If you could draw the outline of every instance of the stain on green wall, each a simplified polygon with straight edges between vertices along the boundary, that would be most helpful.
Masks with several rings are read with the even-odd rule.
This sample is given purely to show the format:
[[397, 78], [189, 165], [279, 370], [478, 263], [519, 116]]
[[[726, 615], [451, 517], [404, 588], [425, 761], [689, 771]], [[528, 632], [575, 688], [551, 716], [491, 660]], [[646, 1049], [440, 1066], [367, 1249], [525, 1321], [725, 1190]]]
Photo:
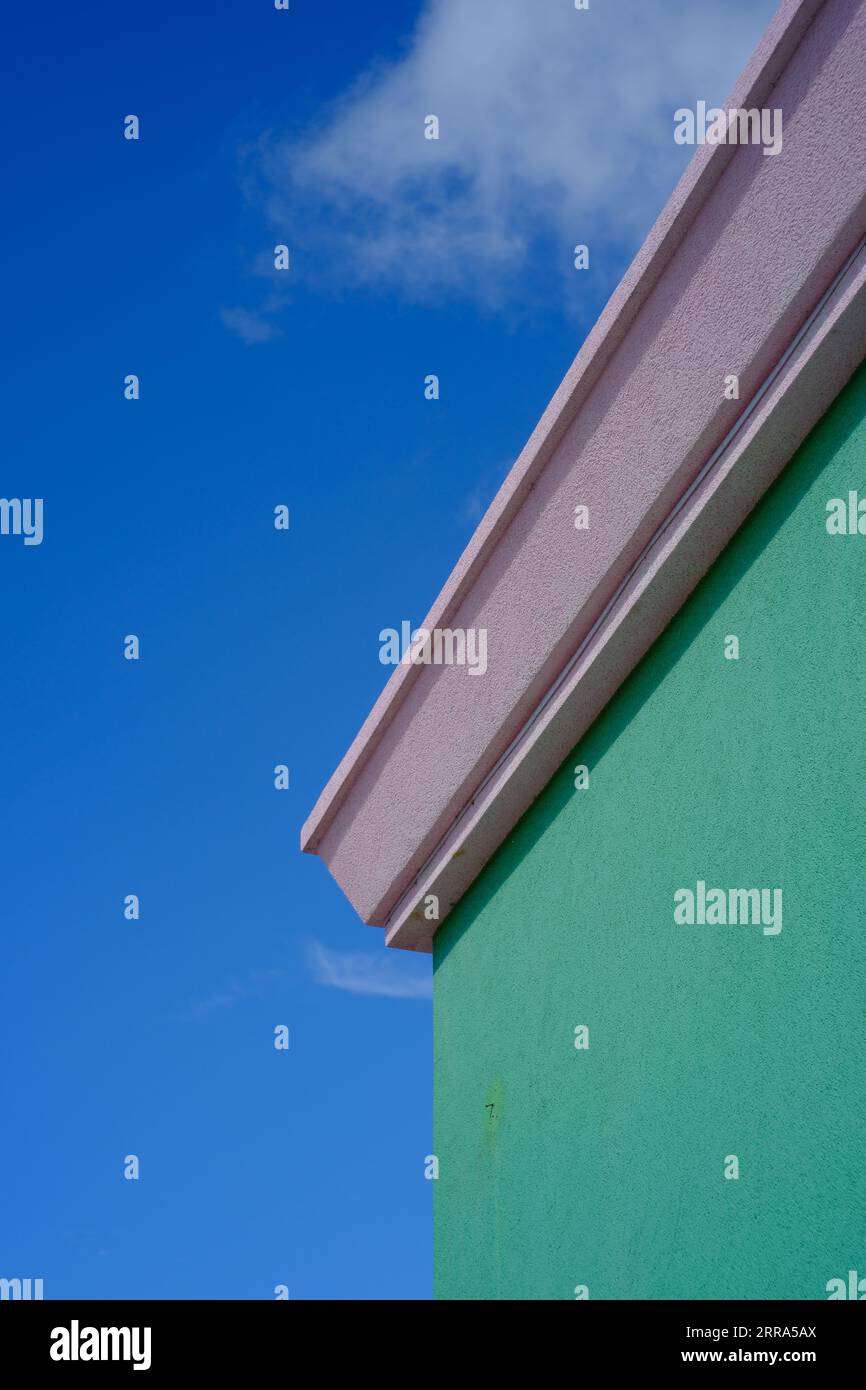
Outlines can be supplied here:
[[[588, 1285], [590, 1299], [827, 1299], [826, 1282], [866, 1263], [866, 536], [828, 536], [827, 500], [866, 490], [866, 367], [859, 372], [689, 600], [441, 928], [434, 941], [435, 1095], [435, 1293], [441, 1299], [573, 1299], [577, 1285]], [[783, 930], [770, 936], [758, 925], [675, 925], [673, 894], [700, 881], [710, 887], [783, 889]], [[589, 790], [573, 789], [577, 762], [590, 768]], [[725, 638], [739, 637], [740, 660], [724, 658]], [[589, 1048], [574, 1048], [577, 1025], [589, 1028]], [[739, 1180], [723, 1176], [730, 1155], [739, 1158]]]

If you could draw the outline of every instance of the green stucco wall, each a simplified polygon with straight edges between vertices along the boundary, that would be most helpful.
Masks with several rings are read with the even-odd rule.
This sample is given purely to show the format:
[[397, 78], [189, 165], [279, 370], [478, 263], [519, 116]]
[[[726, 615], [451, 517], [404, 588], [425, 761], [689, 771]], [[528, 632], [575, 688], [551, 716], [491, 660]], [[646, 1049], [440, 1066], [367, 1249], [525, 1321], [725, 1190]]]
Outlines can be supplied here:
[[[855, 488], [866, 498], [866, 369], [860, 371], [663, 635], [439, 931], [434, 942], [435, 1088], [435, 1293], [441, 1299], [572, 1299], [583, 1284], [592, 1299], [827, 1298], [827, 1282], [866, 1265], [866, 536], [828, 536], [825, 504]], [[782, 888], [783, 930], [770, 936], [758, 925], [676, 925], [673, 894], [702, 880], [710, 887]], [[590, 768], [589, 790], [573, 789], [577, 763]], [[728, 635], [739, 636], [740, 660], [723, 657]], [[589, 1027], [589, 1049], [574, 1048], [577, 1025]], [[730, 1155], [739, 1158], [740, 1179], [723, 1176]]]

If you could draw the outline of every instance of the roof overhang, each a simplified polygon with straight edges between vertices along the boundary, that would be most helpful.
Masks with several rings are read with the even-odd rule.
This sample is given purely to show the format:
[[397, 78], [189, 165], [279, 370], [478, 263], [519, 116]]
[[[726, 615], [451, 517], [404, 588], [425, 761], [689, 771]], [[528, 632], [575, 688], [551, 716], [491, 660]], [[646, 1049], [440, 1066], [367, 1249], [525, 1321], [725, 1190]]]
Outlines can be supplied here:
[[[781, 108], [784, 135], [782, 152], [768, 157], [760, 145], [699, 146], [674, 193], [586, 342], [423, 624], [423, 629], [486, 629], [488, 666], [480, 679], [465, 665], [399, 665], [301, 831], [302, 849], [319, 854], [364, 921], [385, 927], [387, 944], [429, 951], [432, 934], [675, 613], [866, 355], [866, 146], [862, 108], [866, 99], [866, 0], [784, 0], [725, 108]], [[575, 530], [574, 506], [589, 507], [590, 530]], [[427, 920], [422, 904], [431, 893], [439, 900], [439, 920]], [[739, 400], [726, 399], [724, 381], [739, 376]]]

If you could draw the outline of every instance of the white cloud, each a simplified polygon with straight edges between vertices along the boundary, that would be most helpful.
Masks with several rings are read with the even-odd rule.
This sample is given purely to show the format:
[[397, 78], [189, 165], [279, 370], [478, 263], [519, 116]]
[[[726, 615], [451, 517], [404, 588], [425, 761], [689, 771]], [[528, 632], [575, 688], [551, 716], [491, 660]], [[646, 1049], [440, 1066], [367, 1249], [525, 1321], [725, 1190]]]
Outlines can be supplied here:
[[[428, 0], [402, 58], [364, 74], [320, 122], [296, 139], [264, 140], [257, 153], [270, 217], [296, 244], [306, 243], [326, 277], [398, 288], [413, 298], [451, 290], [494, 303], [521, 292], [528, 272], [545, 254], [565, 270], [573, 244], [602, 239], [631, 253], [649, 228], [683, 166], [684, 152], [673, 143], [673, 113], [677, 106], [724, 100], [775, 8], [775, 0], [732, 0], [718, 7], [703, 0], [594, 0], [589, 11], [576, 11], [570, 0]], [[423, 121], [431, 113], [441, 121], [440, 141], [424, 140]]]
[[514, 462], [513, 458], [506, 462], [483, 469], [480, 476], [471, 489], [463, 498], [458, 508], [456, 519], [458, 525], [461, 529], [468, 528], [473, 532], [484, 515], [502, 483], [510, 471]]
[[193, 1001], [189, 1008], [188, 1017], [198, 1020], [216, 1011], [231, 1008], [239, 1003], [261, 998], [267, 988], [276, 979], [286, 973], [281, 969], [253, 969], [242, 979], [233, 978], [224, 986], [212, 992], [204, 998]]
[[417, 973], [417, 963], [410, 964], [404, 953], [380, 951], [376, 954], [334, 951], [314, 942], [310, 949], [310, 960], [315, 978], [321, 984], [353, 993], [407, 999], [431, 998], [432, 994], [432, 977], [428, 969], [422, 976]]
[[220, 316], [225, 327], [239, 336], [244, 343], [251, 345], [262, 343], [270, 340], [280, 332], [276, 325], [265, 317], [263, 313], [249, 310], [242, 307], [220, 309]]

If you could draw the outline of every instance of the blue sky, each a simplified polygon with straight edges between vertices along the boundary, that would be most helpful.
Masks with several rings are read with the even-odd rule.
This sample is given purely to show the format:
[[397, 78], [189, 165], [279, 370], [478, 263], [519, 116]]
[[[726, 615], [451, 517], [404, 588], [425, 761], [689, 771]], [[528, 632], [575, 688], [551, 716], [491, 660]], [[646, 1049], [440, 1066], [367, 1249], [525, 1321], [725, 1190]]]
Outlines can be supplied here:
[[[3, 1143], [0, 1147], [0, 1276], [44, 1278], [46, 1297], [270, 1298], [279, 1283], [295, 1298], [427, 1299], [430, 1295], [431, 1028], [428, 959], [383, 949], [379, 932], [362, 925], [319, 861], [299, 854], [298, 830], [389, 674], [378, 662], [380, 628], [420, 621], [686, 163], [671, 134], [674, 107], [726, 96], [774, 8], [761, 0], [710, 7], [695, 0], [630, 0], [577, 14], [565, 0], [293, 2], [287, 14], [263, 0], [71, 6], [49, 1], [6, 18], [15, 71], [3, 79], [7, 212], [2, 228], [7, 321], [3, 374], [3, 497], [44, 498], [44, 543], [0, 535], [4, 638], [2, 649], [3, 930], [0, 935]], [[421, 123], [430, 110], [441, 116], [441, 141], [424, 142]], [[591, 245], [590, 272], [571, 268], [575, 243]], [[275, 243], [291, 247], [291, 271], [272, 271]], [[140, 635], [141, 661], [123, 660], [125, 634]], [[124, 1155], [140, 1156], [141, 1181], [123, 1180]], [[140, 375], [141, 400], [123, 400], [125, 374]], [[274, 764], [290, 766], [290, 790], [273, 789]], [[427, 373], [441, 376], [441, 400], [423, 399]], [[277, 504], [291, 507], [288, 534], [271, 525]], [[123, 900], [140, 895], [141, 921], [124, 920]], [[123, 140], [123, 118], [140, 117], [140, 141]], [[277, 1024], [290, 1028], [289, 1052], [272, 1047]]]

